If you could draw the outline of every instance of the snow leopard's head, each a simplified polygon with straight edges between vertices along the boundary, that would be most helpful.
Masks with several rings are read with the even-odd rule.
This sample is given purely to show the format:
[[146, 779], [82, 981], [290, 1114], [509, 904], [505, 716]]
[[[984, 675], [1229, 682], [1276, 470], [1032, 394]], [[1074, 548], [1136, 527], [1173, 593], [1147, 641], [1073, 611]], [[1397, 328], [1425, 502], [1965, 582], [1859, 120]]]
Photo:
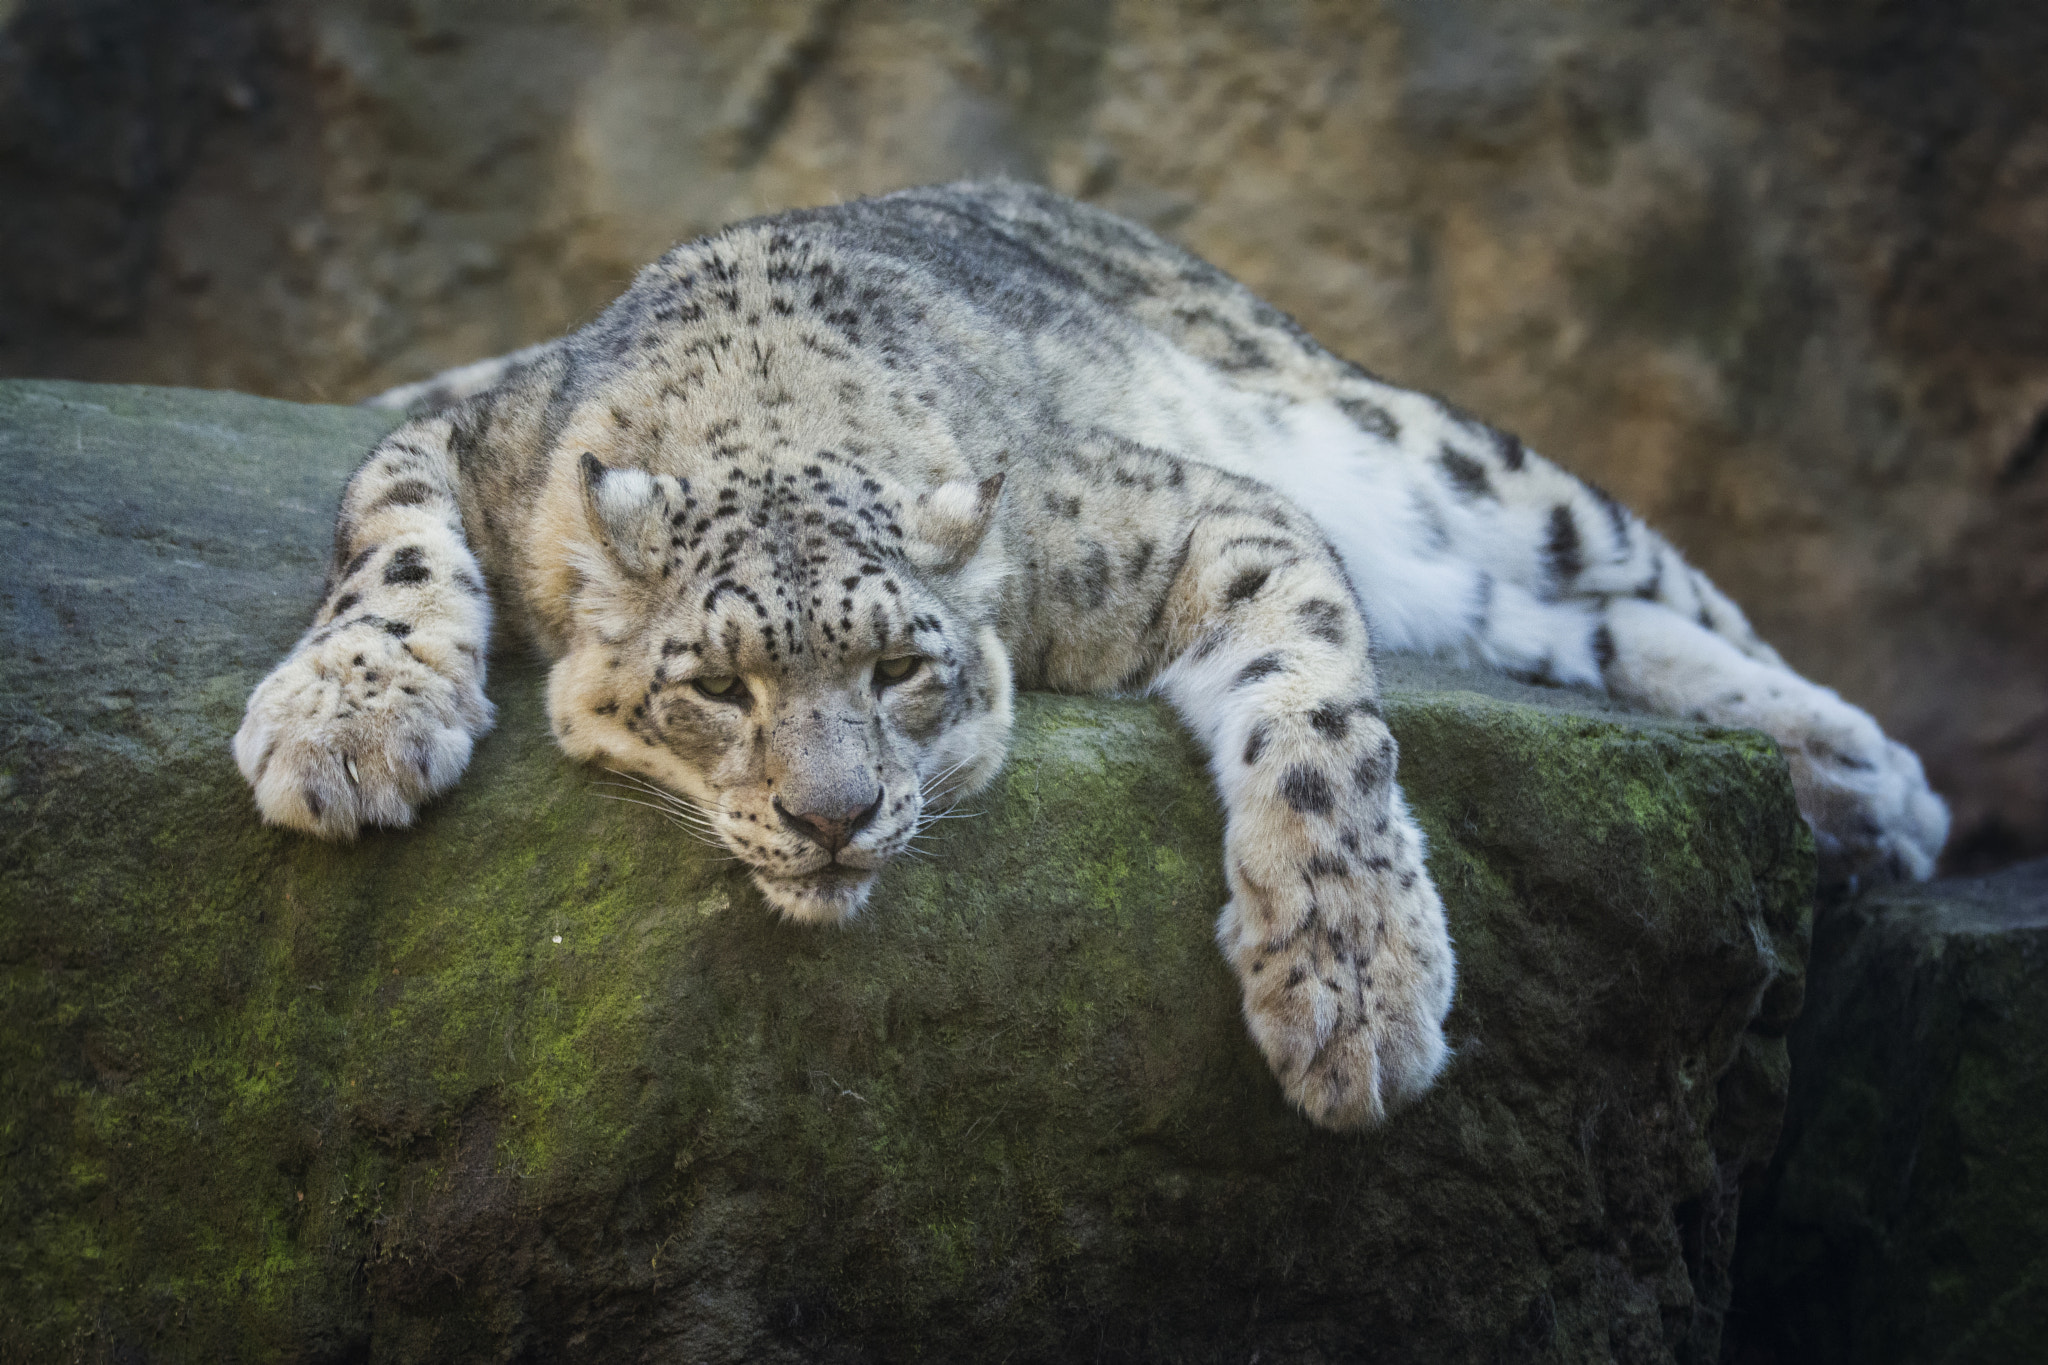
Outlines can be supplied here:
[[588, 453], [579, 459], [580, 522], [567, 650], [550, 674], [549, 709], [556, 737], [571, 754], [655, 781], [688, 803], [649, 790], [645, 798], [747, 864], [766, 899], [787, 917], [834, 922], [858, 911], [885, 862], [906, 847], [929, 819], [987, 782], [1003, 761], [1012, 714], [1010, 661], [993, 628], [1002, 554], [990, 530], [1003, 479], [951, 483], [917, 493], [887, 484], [853, 460], [826, 452], [783, 465], [724, 463], [686, 478], [604, 466]]

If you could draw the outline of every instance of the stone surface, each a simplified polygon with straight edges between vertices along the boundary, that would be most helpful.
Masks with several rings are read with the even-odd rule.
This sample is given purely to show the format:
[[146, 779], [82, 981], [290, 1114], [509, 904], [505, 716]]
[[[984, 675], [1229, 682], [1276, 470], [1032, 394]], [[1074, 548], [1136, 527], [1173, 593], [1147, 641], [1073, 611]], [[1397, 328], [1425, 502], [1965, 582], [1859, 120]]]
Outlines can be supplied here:
[[1730, 1357], [1741, 1365], [1873, 1365], [1925, 1361], [1991, 1365], [2048, 1358], [2048, 955], [2048, 860], [1992, 876], [1881, 890], [1822, 920], [1814, 938], [1812, 996], [1792, 1036], [1794, 1086], [1783, 1146], [1767, 1181], [1746, 1202]]
[[1602, 0], [605, 0], [19, 0], [0, 64], [0, 373], [227, 387], [297, 399], [344, 400], [577, 326], [669, 242], [753, 213], [969, 174], [1026, 175], [1148, 221], [1247, 280], [1351, 359], [1480, 411], [1639, 507], [1731, 592], [1795, 666], [1865, 707], [1921, 755], [1957, 815], [1952, 865], [1970, 872], [2048, 848], [2048, 379], [2048, 9], [2031, 0], [1762, 0], [1738, 5]]
[[503, 714], [462, 785], [411, 829], [336, 848], [259, 827], [226, 748], [248, 687], [302, 629], [341, 481], [381, 418], [231, 395], [0, 382], [0, 457], [13, 497], [0, 531], [0, 1271], [0, 1360], [741, 1360], [837, 1359], [1711, 1361], [1725, 1304], [1737, 1181], [1767, 1158], [1784, 1101], [1785, 1032], [1802, 992], [1812, 851], [1776, 750], [1761, 736], [1632, 718], [1585, 699], [1398, 665], [1388, 710], [1462, 961], [1451, 1068], [1435, 1092], [1374, 1135], [1333, 1137], [1288, 1111], [1244, 1031], [1210, 928], [1221, 897], [1218, 815], [1197, 752], [1158, 704], [1026, 696], [1013, 758], [972, 819], [946, 822], [929, 858], [893, 867], [861, 921], [828, 933], [773, 922], [740, 874], [550, 746], [533, 661], [504, 650], [490, 686]]

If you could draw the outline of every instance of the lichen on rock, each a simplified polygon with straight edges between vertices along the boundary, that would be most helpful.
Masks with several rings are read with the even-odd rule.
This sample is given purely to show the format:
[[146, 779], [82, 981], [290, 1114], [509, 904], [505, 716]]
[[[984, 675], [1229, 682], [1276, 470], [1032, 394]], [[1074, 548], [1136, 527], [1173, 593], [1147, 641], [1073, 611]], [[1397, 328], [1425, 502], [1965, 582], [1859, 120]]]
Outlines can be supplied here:
[[1452, 1066], [1433, 1093], [1375, 1133], [1336, 1137], [1289, 1111], [1239, 1020], [1235, 988], [1209, 937], [1222, 892], [1219, 816], [1198, 751], [1158, 703], [1027, 695], [1003, 775], [922, 857], [894, 865], [860, 921], [823, 933], [768, 917], [741, 872], [553, 750], [540, 707], [541, 666], [510, 644], [493, 664], [501, 720], [461, 785], [413, 827], [338, 848], [259, 826], [226, 749], [244, 697], [311, 611], [333, 498], [382, 418], [213, 393], [0, 382], [0, 449], [21, 510], [5, 521], [0, 602], [0, 1268], [14, 1288], [0, 1332], [4, 1359], [686, 1359], [1073, 1358], [1710, 1361], [1716, 1354], [1738, 1179], [1768, 1153], [1784, 1098], [1784, 1038], [1802, 986], [1813, 856], [1778, 753], [1764, 737], [1623, 715], [1594, 702], [1391, 661], [1388, 711], [1461, 959]]

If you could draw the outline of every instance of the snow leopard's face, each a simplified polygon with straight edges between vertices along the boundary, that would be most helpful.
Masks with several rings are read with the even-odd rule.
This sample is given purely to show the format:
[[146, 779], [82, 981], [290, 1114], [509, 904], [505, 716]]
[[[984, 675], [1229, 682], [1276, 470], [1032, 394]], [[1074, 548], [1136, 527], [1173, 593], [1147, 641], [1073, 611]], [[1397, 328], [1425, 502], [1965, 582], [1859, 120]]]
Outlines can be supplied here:
[[795, 919], [832, 922], [858, 911], [883, 864], [908, 845], [928, 820], [993, 776], [1006, 748], [1011, 712], [1009, 660], [989, 622], [994, 573], [975, 564], [1000, 485], [946, 485], [921, 497], [896, 496], [855, 464], [814, 460], [783, 469], [720, 468], [716, 482], [606, 469], [586, 455], [583, 470], [593, 545], [579, 566], [575, 638], [550, 675], [550, 713], [559, 742], [572, 754], [651, 779], [688, 803], [651, 789], [644, 794], [700, 837], [739, 856], [772, 906]]

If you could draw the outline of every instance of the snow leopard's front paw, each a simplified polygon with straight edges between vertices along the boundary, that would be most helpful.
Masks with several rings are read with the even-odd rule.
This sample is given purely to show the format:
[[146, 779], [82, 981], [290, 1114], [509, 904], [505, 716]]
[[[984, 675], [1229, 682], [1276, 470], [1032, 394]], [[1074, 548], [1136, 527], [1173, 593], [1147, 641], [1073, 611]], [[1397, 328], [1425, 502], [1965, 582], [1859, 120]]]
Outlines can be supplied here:
[[1801, 810], [1814, 830], [1823, 886], [1854, 886], [1875, 881], [1928, 878], [1932, 874], [1948, 832], [1949, 816], [1945, 804], [1928, 786], [1920, 761], [1909, 749], [1886, 738], [1871, 717], [1817, 686], [1813, 694], [1776, 736], [1787, 757]]
[[475, 737], [490, 729], [494, 710], [482, 693], [482, 667], [458, 655], [437, 671], [401, 638], [373, 622], [307, 640], [256, 687], [232, 747], [265, 821], [333, 839], [353, 839], [363, 825], [408, 825], [418, 805], [454, 784], [467, 764]]
[[[1451, 1004], [1454, 968], [1441, 907], [1426, 874], [1358, 868], [1358, 877], [1321, 877], [1314, 886], [1264, 888], [1238, 873], [1235, 897], [1220, 916], [1217, 937], [1240, 977], [1246, 1023], [1289, 1099], [1320, 1126], [1346, 1131], [1370, 1127], [1429, 1088], [1450, 1056], [1441, 1026]], [[1256, 929], [1291, 922], [1286, 929]]]

